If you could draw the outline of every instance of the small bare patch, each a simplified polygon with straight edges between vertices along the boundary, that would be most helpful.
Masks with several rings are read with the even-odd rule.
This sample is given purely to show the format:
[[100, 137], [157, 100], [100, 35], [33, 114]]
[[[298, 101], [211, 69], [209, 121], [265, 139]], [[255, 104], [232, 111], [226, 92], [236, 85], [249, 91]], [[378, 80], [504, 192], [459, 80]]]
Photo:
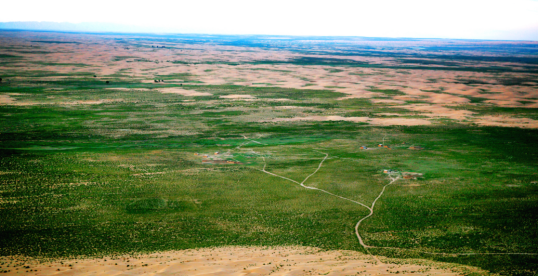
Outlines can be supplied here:
[[0, 105], [9, 105], [14, 103], [15, 101], [16, 100], [12, 98], [8, 95], [0, 95]]
[[118, 88], [108, 88], [106, 89], [111, 90], [128, 91], [136, 90], [141, 91], [148, 91], [151, 89], [143, 88], [128, 88], [120, 87]]
[[213, 94], [206, 92], [200, 92], [192, 90], [188, 90], [180, 88], [159, 88], [158, 91], [165, 94], [178, 94], [184, 96], [210, 96]]
[[90, 100], [82, 101], [66, 102], [62, 102], [56, 104], [65, 105], [94, 105], [107, 103], [120, 102], [125, 101], [122, 99], [103, 99], [101, 100]]
[[220, 96], [220, 98], [229, 99], [251, 99], [256, 98], [251, 95], [236, 94], [232, 94], [230, 95]]
[[277, 118], [270, 121], [275, 122], [281, 122], [304, 121], [346, 121], [358, 123], [362, 122], [367, 123], [374, 125], [390, 126], [391, 125], [405, 125], [409, 126], [418, 125], [429, 125], [432, 123], [430, 121], [423, 119], [396, 118], [380, 118], [358, 117], [353, 117], [331, 116], [310, 116], [306, 117], [282, 118]]
[[278, 109], [298, 109], [303, 108], [305, 107], [295, 106], [276, 106], [273, 108]]
[[534, 129], [538, 128], [538, 120], [534, 120], [529, 118], [517, 118], [505, 116], [480, 116], [482, 117], [477, 117], [475, 121], [478, 125], [487, 126], [513, 127], [526, 128], [530, 128]]
[[145, 173], [131, 174], [134, 176], [142, 176], [155, 175], [164, 174], [167, 172], [155, 172], [151, 173]]

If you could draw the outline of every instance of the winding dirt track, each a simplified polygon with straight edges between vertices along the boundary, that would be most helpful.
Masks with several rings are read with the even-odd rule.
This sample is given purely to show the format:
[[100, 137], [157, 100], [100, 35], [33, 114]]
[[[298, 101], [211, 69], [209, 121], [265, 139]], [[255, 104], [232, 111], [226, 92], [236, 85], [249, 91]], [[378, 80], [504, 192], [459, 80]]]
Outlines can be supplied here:
[[[401, 177], [399, 175], [393, 178], [392, 174], [388, 174], [391, 180], [388, 184], [384, 185], [379, 195], [374, 200], [370, 207], [360, 202], [334, 194], [325, 190], [314, 187], [303, 185], [306, 181], [320, 170], [324, 161], [330, 156], [326, 153], [315, 151], [326, 155], [313, 173], [309, 175], [301, 182], [282, 176], [270, 172], [266, 170], [266, 164], [265, 157], [262, 156], [264, 163], [263, 169], [261, 171], [270, 175], [290, 181], [299, 185], [304, 188], [319, 191], [349, 201], [367, 208], [370, 212], [368, 215], [359, 220], [355, 226], [355, 233], [359, 242], [367, 252], [369, 254], [380, 263], [381, 262], [375, 255], [371, 254], [368, 248], [389, 249], [413, 251], [426, 254], [437, 255], [455, 255], [459, 256], [472, 255], [538, 255], [538, 253], [483, 253], [479, 252], [457, 253], [431, 252], [417, 250], [405, 248], [372, 246], [365, 244], [359, 232], [360, 224], [365, 220], [374, 214], [374, 208], [376, 203], [381, 197], [388, 186], [391, 185]], [[247, 140], [256, 143], [265, 145], [263, 143], [250, 139], [245, 136], [242, 136]]]
[[360, 205], [368, 209], [370, 212], [368, 215], [359, 220], [355, 227], [355, 232], [360, 244], [367, 252], [370, 255], [379, 263], [382, 263], [377, 257], [369, 252], [368, 248], [372, 247], [365, 244], [362, 239], [358, 230], [361, 222], [374, 214], [374, 208], [377, 201], [383, 194], [387, 186], [392, 184], [400, 177], [392, 178], [391, 176], [391, 182], [383, 187], [382, 191], [372, 203], [370, 207], [360, 202], [331, 193], [325, 190], [314, 187], [303, 185], [307, 180], [321, 169], [323, 162], [330, 156], [326, 153], [318, 152], [326, 155], [313, 173], [309, 175], [301, 182], [296, 181], [292, 179], [285, 177], [266, 171], [266, 162], [264, 157], [261, 158], [264, 160], [264, 166], [262, 171], [268, 174], [288, 180], [300, 185], [304, 188], [314, 190], [320, 191], [328, 194]]
[[387, 186], [391, 185], [392, 184], [397, 180], [399, 179], [399, 175], [395, 178], [393, 178], [390, 174], [391, 179], [390, 183], [386, 184], [378, 196], [372, 203], [371, 207], [366, 207], [370, 210], [370, 214], [369, 214], [357, 222], [356, 226], [355, 227], [355, 232], [360, 244], [366, 249], [367, 248], [374, 248], [374, 246], [370, 246], [365, 244], [362, 239], [359, 233], [359, 227], [362, 221], [363, 221], [374, 214], [374, 208], [377, 201], [383, 194]]

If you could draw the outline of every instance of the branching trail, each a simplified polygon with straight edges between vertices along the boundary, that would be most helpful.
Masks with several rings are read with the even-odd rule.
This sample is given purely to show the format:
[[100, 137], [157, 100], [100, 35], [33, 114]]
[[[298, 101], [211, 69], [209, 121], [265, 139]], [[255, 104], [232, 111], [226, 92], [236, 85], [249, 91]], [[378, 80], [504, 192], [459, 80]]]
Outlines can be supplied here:
[[312, 176], [317, 173], [322, 166], [323, 162], [328, 158], [328, 154], [324, 153], [322, 154], [326, 154], [325, 158], [321, 161], [318, 167], [313, 173], [309, 175], [300, 183], [299, 182], [289, 178], [285, 177], [269, 172], [265, 170], [266, 166], [265, 158], [263, 156], [262, 158], [264, 161], [264, 167], [261, 171], [271, 175], [285, 179], [295, 183], [307, 189], [316, 190], [320, 191], [339, 198], [358, 204], [370, 209], [368, 206], [360, 202], [343, 197], [329, 192], [325, 190], [314, 187], [304, 185], [305, 181]]
[[334, 194], [325, 190], [314, 187], [303, 185], [307, 180], [314, 175], [322, 168], [323, 162], [330, 156], [326, 153], [320, 152], [318, 152], [326, 155], [319, 164], [317, 168], [313, 173], [309, 175], [301, 182], [296, 181], [292, 179], [275, 174], [267, 171], [266, 168], [266, 162], [264, 157], [262, 157], [264, 162], [264, 166], [261, 171], [271, 175], [285, 179], [300, 185], [304, 188], [318, 191], [349, 201], [360, 205], [366, 208], [370, 211], [370, 214], [359, 220], [355, 227], [355, 232], [360, 243], [365, 249], [378, 263], [382, 263], [376, 256], [370, 253], [368, 249], [370, 246], [365, 245], [358, 231], [358, 228], [361, 222], [373, 215], [374, 211], [374, 207], [377, 200], [381, 197], [384, 192], [386, 187], [391, 184], [398, 179], [398, 177], [394, 179], [388, 184], [384, 186], [381, 192], [376, 199], [375, 199], [370, 207], [360, 202], [347, 198]]
[[[369, 248], [380, 249], [389, 249], [413, 251], [425, 254], [438, 255], [453, 255], [457, 256], [476, 255], [538, 255], [538, 253], [479, 253], [481, 252], [458, 253], [429, 252], [405, 248], [372, 246], [365, 244], [359, 232], [360, 224], [365, 220], [373, 215], [375, 205], [385, 192], [386, 188], [398, 180], [400, 176], [393, 177], [392, 173], [389, 173], [390, 181], [388, 184], [384, 185], [380, 193], [374, 200], [370, 206], [360, 202], [334, 194], [325, 190], [314, 187], [303, 185], [306, 181], [320, 170], [325, 160], [328, 158], [329, 154], [317, 151], [316, 152], [326, 155], [319, 164], [315, 171], [309, 175], [301, 182], [270, 172], [266, 170], [267, 163], [265, 157], [261, 156], [264, 162], [263, 169], [261, 171], [270, 175], [290, 181], [299, 185], [304, 188], [319, 191], [362, 206], [368, 209], [371, 212], [366, 216], [359, 220], [355, 226], [355, 233], [361, 246], [366, 250], [368, 254], [372, 256], [378, 263], [382, 263], [376, 256], [370, 253]], [[267, 145], [250, 139], [243, 135], [245, 139], [255, 143]]]

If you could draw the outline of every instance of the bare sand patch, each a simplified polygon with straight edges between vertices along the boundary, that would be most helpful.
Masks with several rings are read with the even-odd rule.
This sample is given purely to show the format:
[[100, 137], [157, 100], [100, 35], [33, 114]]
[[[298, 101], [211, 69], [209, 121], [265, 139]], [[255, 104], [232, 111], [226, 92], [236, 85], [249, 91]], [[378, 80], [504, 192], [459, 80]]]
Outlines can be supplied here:
[[16, 100], [12, 98], [8, 95], [7, 95], [3, 94], [5, 95], [0, 95], [0, 105], [9, 105], [14, 103], [15, 101]]
[[388, 99], [371, 99], [370, 101], [374, 103], [380, 103], [397, 104], [402, 104], [406, 102], [402, 100]]
[[145, 88], [129, 88], [119, 87], [117, 88], [106, 88], [107, 90], [111, 90], [128, 91], [136, 90], [143, 91], [148, 91], [151, 89]]
[[106, 103], [120, 102], [125, 101], [122, 99], [103, 99], [99, 100], [88, 100], [80, 101], [66, 102], [52, 103], [50, 104], [69, 105], [94, 105]]
[[374, 125], [388, 126], [393, 125], [405, 125], [409, 126], [420, 125], [429, 125], [432, 123], [429, 121], [424, 119], [404, 118], [380, 118], [358, 117], [353, 117], [331, 116], [309, 116], [305, 117], [281, 118], [272, 119], [271, 122], [282, 122], [305, 121], [346, 121], [358, 123], [368, 123]]
[[409, 105], [395, 106], [397, 107], [420, 112], [424, 112], [422, 115], [434, 118], [438, 118], [440, 117], [452, 119], [457, 120], [464, 120], [472, 116], [474, 112], [466, 110], [460, 110], [452, 109], [440, 105], [420, 104], [413, 104]]
[[220, 98], [229, 99], [251, 99], [256, 98], [251, 95], [239, 94], [230, 94], [232, 95], [228, 95], [220, 96]]
[[279, 98], [275, 99], [266, 99], [269, 101], [282, 102], [287, 101], [291, 101], [290, 99], [284, 98]]
[[341, 121], [362, 122], [366, 122], [368, 119], [368, 117], [352, 117], [332, 116], [308, 116], [304, 117], [282, 118], [276, 118], [270, 121], [273, 122], [285, 122], [304, 121]]
[[429, 93], [430, 98], [428, 102], [439, 104], [456, 103], [460, 104], [469, 103], [470, 101], [469, 99], [453, 95], [447, 94], [443, 94]]
[[373, 125], [387, 126], [396, 125], [414, 126], [421, 125], [429, 125], [432, 123], [431, 122], [425, 119], [411, 118], [370, 118], [367, 122]]
[[306, 107], [296, 106], [276, 106], [273, 108], [278, 109], [302, 109]]
[[0, 257], [1, 262], [10, 264], [9, 271], [4, 275], [19, 275], [23, 273], [27, 275], [270, 275], [355, 275], [359, 274], [380, 275], [428, 275], [451, 276], [473, 273], [486, 274], [483, 270], [473, 267], [422, 260], [402, 260], [379, 257], [383, 263], [377, 263], [368, 255], [353, 251], [323, 251], [317, 248], [301, 247], [235, 247], [207, 248], [191, 250], [172, 251], [134, 256], [119, 256], [89, 259], [39, 260], [17, 256]]
[[479, 125], [484, 126], [494, 126], [507, 127], [530, 128], [538, 128], [538, 120], [534, 120], [529, 118], [517, 118], [505, 116], [483, 116], [475, 118], [474, 122]]
[[188, 90], [180, 88], [159, 88], [158, 91], [165, 94], [178, 94], [184, 96], [210, 96], [213, 94], [206, 92], [200, 92], [192, 90]]
[[395, 113], [378, 113], [378, 115], [383, 116], [388, 116], [397, 117], [401, 117], [402, 115], [403, 114]]

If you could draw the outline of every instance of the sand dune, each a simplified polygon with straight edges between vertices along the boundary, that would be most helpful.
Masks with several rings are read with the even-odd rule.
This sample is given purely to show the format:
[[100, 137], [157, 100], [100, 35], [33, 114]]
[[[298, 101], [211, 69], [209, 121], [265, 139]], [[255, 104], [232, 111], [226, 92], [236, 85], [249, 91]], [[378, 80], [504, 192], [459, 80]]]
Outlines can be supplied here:
[[[288, 61], [295, 58], [316, 56], [281, 50], [208, 44], [193, 45], [179, 42], [166, 44], [173, 47], [155, 49], [137, 46], [129, 46], [104, 39], [98, 35], [58, 34], [50, 33], [49, 37], [80, 42], [76, 44], [53, 44], [39, 45], [39, 50], [47, 52], [37, 55], [30, 52], [17, 54], [36, 63], [30, 66], [23, 60], [13, 63], [19, 71], [34, 70], [66, 74], [71, 78], [87, 78], [90, 73], [97, 76], [97, 80], [115, 78], [114, 74], [130, 80], [145, 83], [153, 83], [158, 87], [164, 83], [154, 83], [154, 76], [182, 74], [195, 81], [188, 84], [215, 85], [231, 84], [235, 85], [328, 90], [345, 94], [340, 100], [356, 98], [369, 99], [375, 107], [394, 106], [415, 111], [420, 115], [428, 116], [433, 123], [438, 119], [450, 119], [459, 123], [511, 127], [538, 128], [533, 120], [518, 116], [498, 118], [485, 116], [464, 110], [468, 106], [482, 105], [488, 107], [538, 108], [538, 91], [531, 75], [524, 73], [497, 73], [442, 70], [418, 70], [379, 68], [359, 68], [343, 66], [335, 66], [284, 64], [241, 64], [230, 66], [226, 62], [250, 62], [263, 60]], [[351, 60], [392, 66], [400, 64], [394, 58], [382, 57], [327, 55], [323, 58]], [[30, 46], [39, 34], [27, 32], [15, 38], [6, 37], [0, 44], [8, 46], [13, 43]], [[156, 88], [161, 92], [190, 96], [207, 96], [212, 94], [177, 88]], [[0, 95], [0, 105], [35, 105], [40, 103], [11, 98], [7, 95]], [[373, 125], [404, 124], [426, 124], [423, 119], [407, 120], [399, 122], [383, 120], [366, 120]], [[58, 80], [67, 78], [63, 76], [31, 76], [32, 80]], [[475, 62], [473, 66], [517, 66], [510, 63], [485, 63]], [[505, 85], [503, 80], [526, 78], [530, 80], [516, 85]], [[427, 45], [429, 41], [397, 43], [403, 45]], [[8, 81], [26, 81], [22, 75], [10, 77]], [[397, 90], [402, 93], [386, 95], [380, 90]], [[181, 75], [165, 82], [183, 82]], [[359, 42], [368, 45], [381, 45], [385, 42]], [[15, 67], [0, 66], [0, 70], [9, 71]], [[6, 47], [0, 54], [10, 54], [10, 50]], [[119, 87], [111, 89], [128, 91], [132, 89]], [[230, 99], [247, 100], [229, 94]], [[86, 73], [78, 77], [72, 73]], [[450, 107], [455, 105], [462, 105], [457, 109]], [[468, 54], [481, 55], [480, 51]], [[96, 104], [91, 102], [77, 104]], [[345, 119], [360, 121], [364, 119]], [[503, 45], [510, 42], [498, 42]]]
[[400, 260], [381, 257], [382, 263], [377, 263], [371, 256], [353, 251], [321, 251], [320, 249], [304, 247], [224, 247], [222, 248], [209, 248], [193, 250], [173, 251], [133, 256], [121, 256], [100, 258], [49, 260], [40, 260], [18, 257], [0, 257], [0, 262], [5, 263], [1, 269], [10, 271], [4, 275], [355, 275], [359, 274], [366, 275], [440, 275], [444, 276], [459, 275], [470, 272], [483, 273], [480, 269], [476, 268], [422, 260], [406, 260], [405, 264], [398, 264]]

